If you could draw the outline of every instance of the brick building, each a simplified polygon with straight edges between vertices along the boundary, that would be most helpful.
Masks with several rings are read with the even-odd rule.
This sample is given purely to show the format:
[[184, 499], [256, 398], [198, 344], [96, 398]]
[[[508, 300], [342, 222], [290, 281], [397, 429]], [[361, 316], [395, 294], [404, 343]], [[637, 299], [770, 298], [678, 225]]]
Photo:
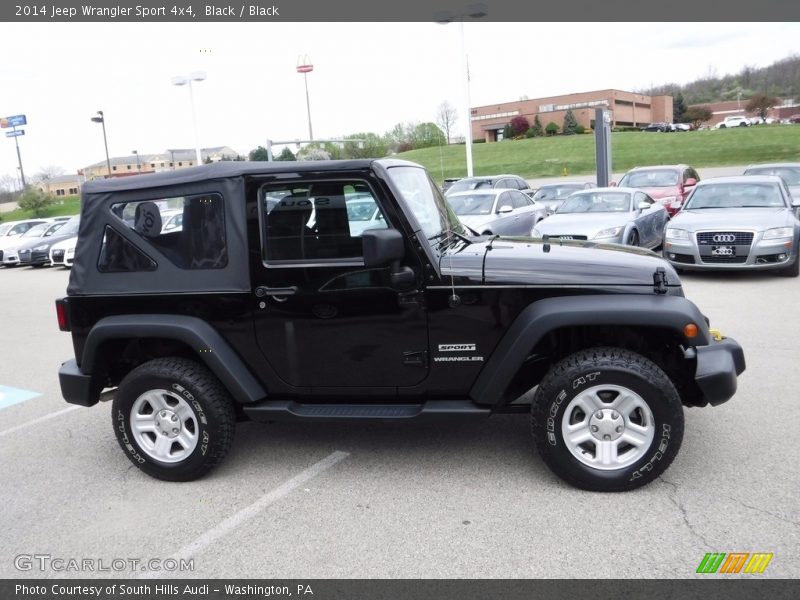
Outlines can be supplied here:
[[[136, 154], [119, 157], [111, 157], [109, 161], [111, 166], [111, 177], [119, 177], [185, 168], [195, 166], [196, 160], [196, 149], [171, 149], [162, 153], [156, 154]], [[235, 159], [239, 154], [230, 147], [224, 146], [223, 147], [201, 148], [201, 154], [203, 161], [217, 162], [224, 159]], [[105, 160], [86, 166], [82, 171], [87, 180], [108, 177], [108, 166]]]
[[483, 139], [488, 142], [496, 141], [502, 138], [503, 129], [515, 116], [524, 116], [532, 125], [537, 114], [544, 128], [551, 120], [562, 129], [565, 113], [570, 108], [578, 123], [588, 129], [594, 119], [596, 108], [601, 107], [611, 111], [612, 127], [636, 126], [641, 127], [653, 122], [673, 122], [673, 101], [671, 96], [651, 96], [618, 90], [608, 89], [534, 99], [529, 99], [471, 108], [471, 122], [473, 139]]
[[[707, 108], [712, 111], [712, 118], [706, 123], [711, 128], [729, 116], [745, 116], [749, 118], [758, 117], [758, 113], [745, 111], [745, 107], [750, 99], [742, 99], [735, 101], [729, 101], [691, 105]], [[779, 120], [788, 118], [794, 114], [800, 113], [800, 105], [792, 99], [781, 99], [781, 103], [767, 112], [767, 116]]]

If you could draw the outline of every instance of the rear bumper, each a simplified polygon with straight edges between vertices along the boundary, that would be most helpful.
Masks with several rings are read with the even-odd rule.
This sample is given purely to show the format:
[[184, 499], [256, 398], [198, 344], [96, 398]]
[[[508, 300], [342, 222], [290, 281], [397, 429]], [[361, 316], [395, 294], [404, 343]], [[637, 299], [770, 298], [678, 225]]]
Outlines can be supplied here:
[[720, 341], [712, 341], [710, 345], [695, 348], [697, 355], [697, 364], [695, 380], [702, 393], [705, 400], [713, 406], [724, 403], [734, 395], [737, 389], [737, 377], [746, 369], [745, 360], [742, 348], [736, 341], [730, 338], [725, 338]]
[[74, 358], [63, 363], [59, 370], [59, 379], [62, 395], [68, 403], [75, 404], [88, 407], [92, 406], [98, 402], [102, 386], [95, 382], [90, 374], [83, 373], [76, 363]]

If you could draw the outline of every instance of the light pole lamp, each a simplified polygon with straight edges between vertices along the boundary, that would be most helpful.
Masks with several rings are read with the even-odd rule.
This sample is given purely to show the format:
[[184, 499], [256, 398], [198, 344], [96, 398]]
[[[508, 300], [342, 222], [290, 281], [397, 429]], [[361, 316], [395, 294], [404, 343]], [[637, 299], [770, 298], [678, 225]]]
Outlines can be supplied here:
[[141, 173], [141, 167], [139, 155], [138, 150], [132, 150], [132, 153], [136, 156], [137, 166], [137, 172]]
[[111, 168], [109, 155], [107, 141], [105, 123], [104, 114], [102, 110], [97, 111], [98, 116], [90, 118], [92, 122], [99, 123], [102, 125], [103, 134], [106, 159], [107, 165], [108, 177], [111, 177]]
[[309, 139], [313, 141], [313, 136], [310, 109], [310, 104], [307, 81], [307, 74], [313, 71], [313, 65], [307, 55], [298, 59], [298, 63], [296, 67], [296, 71], [303, 74], [304, 79], [305, 91], [307, 106], [307, 111], [309, 134]]
[[206, 79], [206, 73], [201, 71], [197, 71], [185, 76], [181, 75], [173, 77], [171, 81], [173, 85], [179, 86], [188, 85], [190, 96], [190, 103], [192, 118], [194, 132], [196, 156], [196, 165], [202, 164], [202, 155], [199, 143], [195, 106], [193, 96], [192, 81], [200, 82]]
[[473, 177], [472, 138], [472, 132], [469, 67], [465, 44], [464, 25], [465, 18], [477, 19], [486, 17], [488, 13], [488, 6], [483, 3], [475, 3], [463, 7], [461, 11], [436, 14], [436, 21], [444, 25], [458, 20], [460, 27], [460, 35], [462, 62], [462, 71], [464, 79], [465, 98], [464, 99], [465, 105], [463, 111], [466, 132], [465, 136], [467, 177]]

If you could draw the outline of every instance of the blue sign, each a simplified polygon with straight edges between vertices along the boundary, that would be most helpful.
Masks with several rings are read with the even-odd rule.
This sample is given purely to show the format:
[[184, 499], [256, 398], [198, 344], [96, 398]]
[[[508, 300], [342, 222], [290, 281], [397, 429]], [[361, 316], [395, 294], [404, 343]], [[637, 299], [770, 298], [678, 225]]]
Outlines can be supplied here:
[[25, 115], [15, 115], [0, 119], [0, 124], [3, 128], [12, 127], [18, 127], [23, 126], [27, 124], [26, 117]]
[[15, 137], [20, 136], [25, 134], [24, 130], [15, 130], [13, 131], [9, 131], [5, 133], [6, 137]]

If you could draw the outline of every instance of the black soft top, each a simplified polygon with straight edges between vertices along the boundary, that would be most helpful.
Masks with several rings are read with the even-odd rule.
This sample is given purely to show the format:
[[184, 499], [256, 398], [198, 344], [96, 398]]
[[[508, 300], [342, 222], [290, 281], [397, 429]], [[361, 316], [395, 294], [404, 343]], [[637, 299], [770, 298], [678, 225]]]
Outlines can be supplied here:
[[[420, 166], [410, 162], [388, 159], [362, 159], [358, 160], [316, 161], [240, 162], [228, 161], [157, 173], [90, 181], [82, 187], [81, 220], [78, 234], [79, 238], [67, 295], [113, 295], [221, 292], [250, 292], [249, 258], [245, 188], [248, 177], [306, 174], [310, 177], [324, 177], [340, 172], [370, 170], [376, 163], [385, 168], [396, 166]], [[227, 247], [227, 265], [223, 268], [187, 270], [174, 265], [160, 249], [137, 234], [112, 213], [111, 206], [117, 203], [150, 201], [164, 198], [218, 193], [223, 198], [225, 243]], [[158, 263], [155, 271], [100, 272], [97, 266], [105, 234], [110, 229]]]

